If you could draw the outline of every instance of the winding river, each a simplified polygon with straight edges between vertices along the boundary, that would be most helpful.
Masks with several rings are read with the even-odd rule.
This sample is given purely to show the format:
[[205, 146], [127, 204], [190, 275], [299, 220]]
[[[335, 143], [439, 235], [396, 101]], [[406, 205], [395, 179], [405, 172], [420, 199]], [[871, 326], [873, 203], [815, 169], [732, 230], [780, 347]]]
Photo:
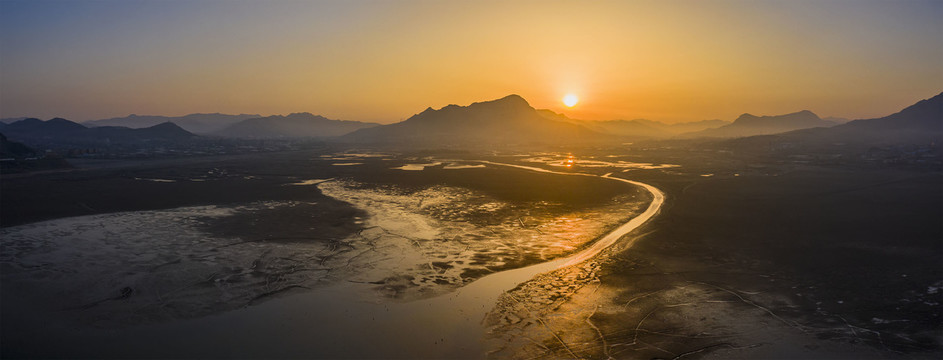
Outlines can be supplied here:
[[[148, 357], [325, 358], [485, 358], [483, 318], [494, 306], [500, 295], [539, 274], [559, 268], [578, 264], [592, 258], [655, 216], [664, 202], [664, 193], [649, 184], [607, 176], [601, 177], [642, 187], [653, 195], [653, 200], [644, 212], [607, 234], [585, 250], [568, 257], [527, 267], [495, 273], [481, 278], [450, 294], [424, 300], [400, 303], [380, 299], [368, 284], [344, 283], [298, 295], [272, 300], [259, 305], [208, 317], [132, 328], [124, 331], [102, 332], [67, 331], [56, 335], [63, 337], [61, 344], [73, 357]], [[482, 161], [487, 164], [572, 176], [598, 176], [590, 174], [557, 172], [529, 166]], [[96, 349], [94, 353], [84, 354], [84, 349]]]

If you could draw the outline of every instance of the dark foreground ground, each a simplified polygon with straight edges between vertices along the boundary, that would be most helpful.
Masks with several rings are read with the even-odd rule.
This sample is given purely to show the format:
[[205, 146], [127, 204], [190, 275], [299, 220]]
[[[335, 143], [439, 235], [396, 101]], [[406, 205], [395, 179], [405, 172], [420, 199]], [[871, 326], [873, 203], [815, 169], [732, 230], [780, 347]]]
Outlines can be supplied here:
[[[269, 154], [133, 162], [109, 161], [76, 165], [76, 169], [5, 176], [0, 183], [3, 199], [0, 209], [0, 287], [0, 356], [12, 357], [128, 356], [127, 346], [113, 353], [102, 347], [102, 337], [84, 349], [69, 331], [87, 328], [96, 333], [192, 319], [202, 319], [340, 283], [356, 283], [373, 288], [382, 301], [407, 301], [449, 292], [490, 273], [541, 262], [575, 252], [646, 205], [651, 197], [633, 186], [595, 177], [548, 175], [520, 169], [449, 160], [438, 161], [408, 154], [339, 154], [334, 151], [301, 151]], [[427, 164], [439, 162], [420, 171], [396, 169], [406, 164]], [[233, 330], [246, 337], [253, 329], [239, 327]], [[196, 354], [185, 350], [171, 354]]]
[[718, 161], [711, 165], [699, 164], [703, 176], [647, 171], [634, 172], [632, 178], [655, 185], [668, 193], [667, 205], [651, 224], [634, 234], [632, 249], [604, 255], [598, 264], [560, 271], [541, 282], [552, 283], [554, 278], [585, 278], [581, 289], [551, 301], [528, 301], [540, 286], [524, 286], [503, 300], [504, 309], [490, 318], [499, 342], [508, 346], [494, 354], [496, 358], [609, 358], [649, 359], [710, 358], [938, 358], [943, 352], [943, 266], [943, 176], [940, 172], [908, 169], [792, 166], [746, 167]]
[[[939, 170], [882, 167], [757, 164], [721, 155], [654, 151], [626, 153], [620, 160], [680, 164], [679, 168], [623, 171], [604, 167], [581, 170], [647, 182], [665, 191], [668, 200], [659, 216], [594, 261], [538, 277], [505, 296], [487, 319], [495, 344], [494, 358], [616, 358], [634, 359], [745, 358], [939, 358], [943, 353], [943, 178]], [[524, 172], [497, 172], [477, 179], [474, 171], [413, 172], [370, 171], [371, 159], [347, 160], [367, 163], [368, 167], [320, 165], [310, 160], [320, 153], [301, 152], [225, 158], [211, 158], [5, 178], [1, 183], [0, 225], [4, 227], [69, 216], [211, 204], [235, 204], [265, 200], [317, 201], [332, 204], [332, 210], [303, 215], [332, 225], [330, 238], [360, 231], [351, 220], [363, 214], [341, 202], [334, 203], [309, 187], [282, 185], [304, 180], [341, 177], [363, 182], [418, 188], [443, 183], [470, 188], [506, 202], [549, 201], [573, 206], [570, 210], [599, 205], [624, 189], [598, 182], [587, 190], [577, 177], [551, 180]], [[214, 232], [250, 237], [251, 231], [233, 230], [245, 224], [244, 220], [216, 226]], [[476, 219], [483, 224], [537, 214], [517, 213]], [[284, 213], [272, 212], [273, 226], [292, 218]], [[513, 157], [487, 157], [492, 160], [513, 161]], [[146, 179], [178, 180], [174, 184]], [[593, 153], [601, 159], [612, 152]]]

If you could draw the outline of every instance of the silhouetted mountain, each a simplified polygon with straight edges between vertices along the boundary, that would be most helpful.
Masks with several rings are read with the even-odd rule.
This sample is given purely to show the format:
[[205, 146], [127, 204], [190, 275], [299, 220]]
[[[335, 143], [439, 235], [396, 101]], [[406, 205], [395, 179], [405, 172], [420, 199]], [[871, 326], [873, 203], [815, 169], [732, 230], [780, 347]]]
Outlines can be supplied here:
[[9, 140], [2, 134], [0, 134], [0, 158], [5, 159], [22, 159], [36, 156], [37, 152], [33, 149], [21, 143]]
[[334, 120], [304, 112], [306, 113], [295, 113], [285, 116], [278, 115], [249, 119], [236, 123], [214, 133], [216, 135], [229, 137], [254, 138], [314, 137], [332, 137], [344, 135], [359, 129], [374, 127], [380, 124], [355, 121]]
[[4, 125], [13, 123], [14, 122], [22, 120], [27, 119], [27, 117], [13, 117], [11, 118], [4, 118], [0, 119], [0, 127], [4, 126]]
[[631, 137], [641, 137], [660, 138], [669, 137], [676, 134], [666, 129], [664, 126], [659, 126], [655, 122], [643, 119], [635, 119], [631, 120], [616, 120], [594, 121], [584, 121], [583, 125], [593, 130], [600, 132], [616, 135]]
[[594, 126], [587, 124], [592, 129], [603, 129], [611, 133], [622, 135], [631, 135], [652, 137], [659, 138], [670, 137], [689, 132], [700, 131], [717, 128], [731, 123], [720, 120], [706, 120], [691, 122], [671, 124], [667, 124], [655, 121], [644, 119], [635, 119], [633, 120], [621, 120], [599, 121], [595, 122]]
[[582, 120], [572, 119], [563, 114], [557, 113], [551, 110], [547, 109], [536, 109], [535, 111], [540, 115], [548, 119], [557, 121], [566, 122], [577, 122]]
[[826, 121], [833, 123], [836, 125], [846, 123], [852, 120], [850, 119], [838, 117], [824, 117], [823, 120]]
[[722, 138], [751, 136], [778, 133], [801, 129], [819, 127], [826, 127], [835, 125], [835, 123], [823, 120], [809, 110], [804, 110], [799, 112], [789, 114], [773, 116], [757, 116], [750, 114], [744, 114], [737, 118], [733, 123], [716, 128], [682, 134], [683, 137], [718, 137]]
[[341, 141], [365, 143], [408, 144], [428, 146], [463, 146], [525, 144], [564, 144], [614, 139], [609, 136], [592, 131], [582, 126], [549, 119], [542, 115], [518, 95], [510, 95], [501, 99], [474, 103], [468, 106], [449, 105], [437, 110], [430, 108], [399, 123], [358, 130], [342, 137]]
[[83, 122], [83, 124], [89, 127], [114, 126], [119, 126], [131, 128], [144, 128], [167, 122], [173, 122], [185, 130], [193, 133], [206, 134], [218, 131], [238, 122], [248, 119], [261, 117], [256, 114], [246, 114], [232, 115], [216, 113], [196, 113], [178, 117], [158, 116], [144, 115], [142, 116], [134, 114], [124, 117], [96, 120]]
[[124, 127], [112, 126], [95, 127], [86, 129], [86, 133], [95, 137], [107, 139], [112, 142], [135, 141], [176, 141], [190, 139], [198, 136], [185, 130], [176, 124], [170, 122], [166, 122], [145, 128], [133, 129]]
[[88, 128], [81, 124], [61, 118], [57, 118], [46, 121], [30, 118], [13, 123], [4, 127], [4, 131], [10, 138], [29, 144], [42, 144], [46, 145], [55, 144], [94, 144], [98, 143], [119, 144], [129, 144], [146, 141], [177, 141], [190, 139], [197, 136], [170, 122], [159, 124], [148, 128], [134, 129], [123, 127], [111, 126]]
[[836, 133], [861, 130], [898, 132], [903, 131], [923, 131], [931, 133], [940, 134], [943, 130], [943, 92], [933, 97], [920, 101], [894, 114], [882, 118], [852, 121], [834, 128]]
[[72, 167], [64, 158], [52, 153], [48, 154], [36, 150], [22, 143], [14, 141], [8, 140], [4, 134], [0, 134], [0, 172], [7, 173], [15, 173], [42, 170], [48, 170]]
[[12, 138], [45, 138], [66, 136], [70, 136], [77, 134], [86, 129], [83, 125], [61, 118], [55, 118], [47, 121], [43, 121], [35, 118], [30, 118], [15, 122], [4, 127], [4, 132]]
[[669, 137], [683, 133], [702, 130], [719, 127], [730, 123], [720, 120], [707, 120], [691, 122], [671, 124], [666, 124], [661, 122], [644, 119], [622, 120], [609, 120], [597, 121], [572, 119], [562, 114], [559, 114], [549, 110], [543, 109], [537, 111], [543, 116], [549, 119], [571, 123], [584, 126], [594, 131], [606, 134], [628, 137], [663, 138]]
[[704, 120], [689, 122], [670, 124], [665, 124], [676, 134], [681, 134], [689, 132], [693, 132], [716, 128], [730, 124], [730, 122], [718, 119], [711, 119], [709, 120]]
[[794, 134], [808, 139], [808, 141], [821, 140], [849, 142], [867, 142], [873, 144], [888, 144], [941, 142], [943, 134], [943, 92], [929, 99], [922, 100], [894, 114], [881, 118], [860, 120], [856, 120], [827, 129], [812, 132]]
[[844, 148], [852, 150], [893, 145], [922, 145], [943, 143], [943, 92], [929, 99], [922, 100], [894, 114], [881, 118], [856, 120], [829, 128], [820, 128], [806, 129], [772, 135], [750, 137], [730, 141], [729, 144], [739, 148], [750, 147], [758, 148], [767, 147], [771, 144], [784, 144], [805, 149], [820, 149], [829, 148], [833, 150]]

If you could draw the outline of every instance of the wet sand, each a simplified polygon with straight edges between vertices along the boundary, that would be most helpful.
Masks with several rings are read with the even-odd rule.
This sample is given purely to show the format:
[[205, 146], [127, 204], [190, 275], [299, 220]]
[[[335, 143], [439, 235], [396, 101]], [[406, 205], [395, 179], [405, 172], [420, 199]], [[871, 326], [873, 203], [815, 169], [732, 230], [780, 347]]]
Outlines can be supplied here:
[[[667, 190], [669, 198], [662, 215], [633, 237], [633, 250], [605, 252], [592, 264], [570, 268], [552, 276], [540, 277], [503, 297], [500, 305], [489, 317], [497, 350], [492, 358], [725, 358], [929, 359], [940, 357], [942, 340], [939, 335], [942, 270], [938, 267], [941, 251], [939, 217], [941, 215], [939, 173], [798, 168], [767, 175], [681, 176], [639, 172], [635, 176]], [[554, 283], [562, 277], [573, 281]]]
[[[120, 333], [98, 330], [65, 331], [45, 335], [56, 338], [59, 351], [70, 356], [115, 357], [137, 356], [142, 353], [155, 357], [192, 357], [210, 353], [216, 356], [230, 352], [237, 357], [340, 357], [363, 358], [480, 358], [486, 355], [482, 320], [501, 294], [536, 275], [550, 270], [577, 265], [592, 258], [628, 233], [651, 219], [658, 211], [664, 199], [660, 191], [646, 184], [611, 178], [643, 187], [654, 195], [654, 200], [643, 213], [615, 229], [583, 251], [572, 256], [526, 267], [494, 273], [464, 286], [450, 294], [420, 301], [394, 302], [381, 298], [367, 284], [345, 283], [223, 314], [199, 319], [126, 329]], [[251, 333], [233, 334], [230, 329], [252, 329]], [[192, 341], [196, 336], [201, 340], [197, 344]], [[145, 339], [160, 339], [157, 343]]]
[[[479, 226], [512, 226], [499, 238], [507, 242], [514, 233], [528, 234], [534, 244], [566, 244], [565, 238], [549, 241], [540, 237], [572, 236], [565, 222], [541, 220], [547, 215], [570, 216], [575, 208], [549, 204], [523, 218], [512, 211], [501, 216], [435, 215], [440, 202], [446, 210], [450, 201], [468, 202], [468, 197], [440, 201], [438, 194], [464, 193], [453, 189], [430, 191], [421, 185], [395, 190], [352, 184], [286, 177], [274, 183], [281, 189], [313, 191], [316, 202], [274, 202], [261, 208], [241, 207], [184, 208], [154, 212], [105, 214], [78, 218], [49, 222], [4, 229], [8, 234], [23, 238], [14, 243], [6, 235], [4, 244], [31, 255], [11, 257], [19, 252], [5, 250], [4, 266], [15, 266], [4, 271], [5, 356], [118, 357], [188, 357], [208, 355], [272, 357], [282, 353], [300, 357], [319, 356], [466, 356], [477, 357], [483, 353], [478, 337], [468, 337], [469, 332], [482, 332], [480, 321], [499, 294], [546, 267], [501, 274], [495, 280], [465, 284], [486, 274], [563, 256], [595, 237], [594, 232], [606, 229], [606, 221], [632, 215], [633, 203], [588, 207], [581, 216], [617, 211], [621, 216], [600, 218], [580, 225], [582, 239], [558, 250], [533, 252], [512, 262], [497, 254], [473, 257], [487, 271], [459, 272], [456, 281], [429, 283], [431, 291], [409, 294], [410, 290], [425, 290], [417, 274], [428, 271], [443, 275], [439, 263], [462, 270], [457, 259], [441, 258], [427, 268], [423, 256], [435, 255], [434, 246], [451, 245], [441, 250], [444, 255], [461, 253], [461, 241], [440, 241], [438, 230], [424, 235], [415, 229], [374, 227], [432, 224], [451, 218]], [[46, 230], [62, 233], [62, 239], [102, 249], [93, 242], [111, 238], [117, 255], [84, 265], [93, 270], [106, 272], [120, 268], [134, 280], [126, 281], [117, 272], [114, 281], [67, 284], [71, 275], [55, 275], [56, 283], [34, 275], [68, 269], [89, 254], [65, 244], [33, 246]], [[402, 249], [418, 251], [418, 260], [387, 262], [382, 253], [397, 254], [392, 247], [369, 253], [371, 247], [350, 243], [334, 248], [334, 240], [352, 232], [371, 239], [370, 228], [380, 228], [385, 233], [407, 233]], [[193, 243], [207, 242], [207, 248], [186, 246], [193, 256], [175, 251], [165, 253], [186, 259], [160, 258], [163, 253], [149, 249], [147, 235]], [[368, 207], [367, 213], [347, 209], [342, 203], [334, 204], [317, 191], [319, 186], [333, 186], [329, 193]], [[128, 237], [114, 226], [118, 219], [143, 237], [139, 251], [123, 242]], [[108, 263], [127, 261], [123, 251], [138, 254], [145, 269], [151, 260], [159, 272]], [[410, 221], [372, 212], [385, 206], [409, 208]], [[44, 300], [35, 304], [37, 284], [59, 293], [53, 305]], [[139, 217], [171, 232], [189, 229], [194, 239], [156, 232], [140, 221]], [[420, 301], [399, 301], [446, 293], [463, 285], [488, 288], [488, 292], [461, 289], [448, 295]], [[507, 207], [491, 206], [508, 190], [519, 200], [526, 192], [500, 188], [495, 198], [481, 203], [487, 209]], [[397, 329], [421, 327], [428, 337], [409, 336], [399, 341]], [[26, 259], [45, 265], [40, 273], [20, 268]], [[153, 177], [145, 172], [131, 178], [185, 181], [178, 176]], [[420, 205], [413, 207], [414, 197], [395, 195], [399, 191], [422, 193]], [[43, 246], [60, 247], [75, 252], [46, 255]], [[213, 170], [246, 181], [255, 181], [257, 176]], [[239, 345], [230, 351], [233, 329], [241, 329]], [[403, 288], [395, 288], [399, 273], [410, 274]], [[476, 166], [443, 172], [494, 171]], [[553, 184], [557, 175], [540, 175], [534, 179]], [[94, 235], [98, 225], [112, 236]], [[289, 234], [293, 224], [308, 225]], [[123, 286], [133, 289], [127, 296], [120, 292]], [[172, 185], [177, 182], [133, 181]], [[182, 218], [193, 223], [180, 228]], [[522, 237], [514, 248], [526, 245]], [[385, 244], [375, 238], [372, 247]], [[456, 311], [457, 303], [468, 309]], [[22, 271], [30, 278], [17, 278]], [[330, 210], [318, 204], [333, 204]], [[315, 230], [325, 225], [331, 231]], [[256, 337], [257, 331], [271, 336]], [[48, 312], [48, 306], [62, 310]], [[161, 222], [163, 215], [173, 221]], [[428, 338], [435, 346], [426, 347]]]
[[[485, 323], [491, 336], [484, 345], [463, 335], [476, 329], [438, 324], [472, 323], [465, 313], [429, 311], [429, 301], [459, 301], [462, 290], [422, 301], [423, 296], [397, 297], [377, 289], [393, 283], [338, 283], [312, 292], [297, 288], [246, 308], [188, 321], [155, 323], [127, 329], [83, 331], [63, 325], [58, 314], [48, 318], [21, 313], [33, 303], [12, 295], [4, 282], [4, 330], [17, 329], [17, 337], [4, 335], [4, 357], [12, 353], [7, 349], [42, 349], [32, 355], [140, 357], [145, 353], [158, 357], [401, 357], [432, 356], [476, 357], [480, 348], [496, 358], [938, 358], [941, 352], [940, 323], [943, 281], [940, 265], [941, 180], [938, 172], [743, 165], [741, 160], [710, 156], [682, 161], [668, 153], [623, 156], [625, 169], [602, 166], [593, 168], [594, 175], [613, 173], [653, 184], [669, 195], [660, 216], [584, 263], [540, 274], [498, 298]], [[446, 181], [510, 203], [534, 201], [545, 193], [551, 203], [574, 205], [555, 214], [596, 207], [613, 198], [612, 189], [597, 185], [594, 192], [582, 192], [578, 184], [589, 176], [559, 176], [530, 188], [494, 185], [475, 173], [483, 168], [445, 169], [449, 162], [415, 171], [380, 172], [405, 165], [435, 163], [423, 159], [383, 160], [377, 157], [333, 156], [317, 162], [304, 157], [274, 159], [272, 164], [253, 162], [252, 179], [235, 178], [242, 163], [223, 166], [229, 173], [217, 177], [255, 191], [239, 197], [314, 196], [310, 186], [281, 186], [316, 179], [344, 177], [356, 183], [373, 183], [377, 189], [398, 188], [407, 195]], [[123, 174], [134, 192], [181, 184], [188, 171], [166, 178], [167, 170]], [[526, 215], [549, 215], [528, 206], [499, 216], [477, 216], [465, 219], [482, 227]], [[518, 184], [545, 175], [522, 171], [505, 172], [501, 178]], [[468, 278], [479, 278], [494, 271], [541, 261], [538, 255], [510, 265], [493, 266]], [[423, 324], [429, 332], [391, 331], [378, 324], [409, 324]], [[460, 216], [416, 207], [418, 213], [440, 222]], [[389, 341], [379, 345], [342, 335], [358, 331]], [[256, 190], [265, 183], [280, 187], [267, 194]], [[356, 166], [333, 166], [334, 162], [364, 162]], [[293, 175], [282, 171], [285, 167], [306, 169]], [[173, 184], [132, 178], [178, 180]], [[339, 332], [322, 324], [339, 324]], [[389, 303], [402, 308], [389, 313]], [[55, 181], [72, 186], [64, 177]], [[38, 183], [53, 183], [41, 176]]]

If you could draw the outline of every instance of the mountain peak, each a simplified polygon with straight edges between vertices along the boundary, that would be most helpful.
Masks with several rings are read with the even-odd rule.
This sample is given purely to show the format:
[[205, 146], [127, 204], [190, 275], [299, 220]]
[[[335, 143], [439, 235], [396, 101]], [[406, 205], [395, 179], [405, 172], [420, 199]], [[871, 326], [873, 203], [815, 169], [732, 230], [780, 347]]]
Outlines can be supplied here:
[[832, 126], [834, 123], [823, 120], [809, 110], [803, 110], [797, 112], [780, 115], [770, 115], [758, 116], [747, 113], [740, 115], [733, 123], [716, 128], [704, 130], [694, 133], [688, 134], [695, 136], [720, 137], [738, 137], [777, 133], [807, 128], [822, 127]]
[[785, 117], [789, 117], [801, 119], [808, 121], [821, 121], [822, 119], [816, 114], [809, 110], [802, 110], [797, 112], [789, 114], [783, 115]]
[[379, 124], [330, 119], [320, 115], [315, 115], [308, 112], [299, 112], [286, 115], [274, 115], [243, 120], [218, 131], [214, 134], [228, 137], [247, 138], [290, 138], [313, 137], [331, 137], [343, 135], [358, 129], [375, 126]]
[[175, 123], [170, 121], [168, 121], [150, 127], [139, 129], [128, 129], [132, 131], [137, 132], [137, 134], [151, 138], [174, 138], [179, 139], [196, 137], [196, 135], [187, 131]]
[[185, 130], [180, 127], [176, 124], [170, 121], [168, 121], [149, 127], [151, 129], [176, 129]]
[[916, 103], [905, 108], [898, 112], [879, 119], [857, 120], [841, 125], [842, 127], [877, 128], [884, 128], [884, 130], [896, 130], [908, 128], [913, 129], [923, 129], [930, 133], [938, 133], [943, 132], [943, 92], [933, 97], [919, 101]]
[[510, 94], [498, 100], [505, 100], [522, 101], [526, 102], [526, 100], [522, 97], [520, 95], [514, 94]]
[[484, 113], [490, 113], [491, 115], [504, 114], [501, 116], [506, 116], [512, 113], [532, 113], [536, 114], [536, 110], [532, 107], [529, 104], [525, 99], [518, 95], [512, 94], [498, 99], [487, 101], [473, 103], [466, 107], [447, 107], [440, 110], [453, 110], [468, 111]]
[[401, 122], [372, 128], [359, 130], [345, 136], [344, 141], [385, 143], [394, 144], [423, 144], [431, 146], [456, 146], [462, 144], [477, 146], [503, 144], [575, 143], [611, 140], [607, 136], [590, 130], [582, 126], [561, 121], [555, 121], [546, 117], [555, 115], [537, 111], [521, 96], [513, 94], [498, 99], [473, 103], [467, 106], [449, 105], [438, 110], [428, 109]]
[[85, 129], [85, 126], [75, 122], [65, 119], [56, 117], [45, 122], [46, 126], [51, 128], [62, 129]]
[[751, 123], [762, 122], [766, 123], [781, 122], [818, 122], [822, 120], [814, 113], [808, 110], [804, 110], [796, 112], [780, 115], [770, 115], [758, 116], [747, 113], [740, 115], [735, 121], [735, 123], [739, 122], [744, 123]]
[[919, 101], [912, 105], [905, 108], [899, 112], [891, 116], [922, 116], [928, 118], [935, 118], [938, 122], [940, 119], [940, 113], [943, 112], [943, 92], [930, 98]]
[[473, 103], [467, 106], [461, 106], [453, 104], [448, 105], [439, 109], [434, 109], [430, 107], [405, 121], [416, 118], [420, 121], [426, 121], [430, 119], [434, 121], [441, 121], [446, 118], [454, 119], [463, 118], [466, 120], [483, 121], [499, 121], [505, 118], [521, 116], [537, 115], [536, 110], [529, 105], [526, 100], [518, 95], [513, 94], [498, 99]]
[[512, 105], [523, 106], [530, 107], [529, 103], [522, 97], [516, 94], [511, 94], [506, 96], [499, 99], [478, 103], [478, 104], [489, 103], [496, 103]]

